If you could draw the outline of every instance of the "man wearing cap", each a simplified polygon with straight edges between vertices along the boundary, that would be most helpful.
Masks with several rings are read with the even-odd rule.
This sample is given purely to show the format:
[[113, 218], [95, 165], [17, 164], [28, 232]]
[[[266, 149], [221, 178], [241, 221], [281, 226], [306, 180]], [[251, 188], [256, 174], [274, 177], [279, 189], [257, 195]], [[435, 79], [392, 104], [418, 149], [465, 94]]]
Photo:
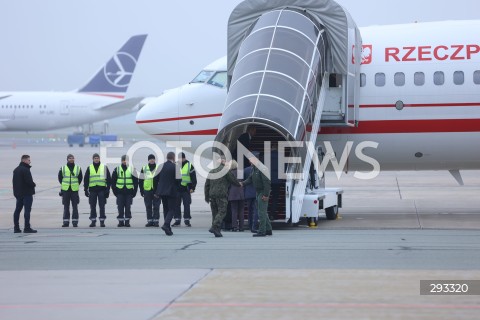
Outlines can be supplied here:
[[90, 210], [90, 218], [91, 222], [90, 227], [95, 227], [96, 225], [97, 214], [96, 210], [97, 200], [98, 200], [100, 214], [99, 219], [101, 228], [106, 226], [104, 222], [106, 218], [105, 209], [106, 200], [109, 196], [109, 191], [111, 183], [111, 176], [108, 167], [100, 163], [100, 156], [96, 153], [92, 155], [93, 162], [87, 169], [84, 176], [84, 187], [85, 195], [89, 198]]
[[116, 201], [118, 210], [118, 214], [117, 218], [118, 222], [118, 227], [130, 227], [130, 221], [132, 217], [131, 212], [131, 207], [133, 199], [136, 195], [138, 187], [138, 178], [134, 174], [134, 167], [130, 166], [126, 155], [121, 156], [121, 165], [115, 168], [112, 174], [112, 190], [117, 199]]
[[[158, 183], [159, 171], [159, 167], [155, 160], [155, 155], [151, 154], [148, 157], [148, 164], [142, 167], [139, 184], [140, 192], [141, 195], [144, 199], [144, 203], [146, 208], [147, 222], [146, 227], [159, 227], [159, 219], [160, 217], [159, 210], [161, 202], [161, 198], [159, 196], [158, 198], [154, 197], [155, 191], [157, 187]], [[165, 211], [165, 203], [164, 206], [164, 214], [169, 210]]]
[[229, 169], [225, 168], [225, 163], [226, 159], [223, 155], [220, 159], [219, 166], [211, 170], [208, 175], [204, 187], [205, 202], [210, 203], [212, 214], [212, 225], [209, 232], [214, 234], [217, 237], [222, 237], [221, 228], [222, 222], [226, 215], [228, 202], [228, 191], [230, 185], [240, 186], [242, 185], [232, 173]]
[[182, 151], [178, 156], [181, 169], [182, 179], [179, 189], [176, 209], [175, 214], [175, 223], [171, 226], [179, 226], [181, 222], [181, 205], [183, 201], [184, 211], [183, 215], [184, 219], [184, 222], [187, 227], [191, 227], [190, 219], [191, 219], [190, 207], [191, 201], [191, 193], [193, 193], [197, 184], [196, 172], [194, 166], [186, 159], [185, 155]]
[[58, 173], [58, 180], [61, 185], [61, 189], [60, 194], [62, 197], [62, 203], [64, 207], [63, 216], [63, 223], [62, 227], [69, 227], [70, 219], [70, 202], [72, 205], [72, 214], [71, 218], [73, 227], [77, 227], [78, 225], [79, 215], [78, 211], [79, 197], [78, 190], [83, 178], [81, 168], [75, 164], [75, 157], [71, 154], [67, 154], [67, 164], [61, 167]]
[[263, 237], [272, 235], [272, 227], [269, 218], [267, 214], [268, 203], [270, 194], [271, 186], [271, 182], [266, 175], [268, 169], [258, 160], [259, 154], [260, 153], [254, 152], [252, 156], [251, 154], [248, 159], [253, 166], [252, 171], [250, 175], [243, 183], [244, 187], [250, 184], [253, 184], [255, 188], [256, 192], [257, 204], [259, 220], [259, 224], [258, 233], [253, 234], [254, 237]]

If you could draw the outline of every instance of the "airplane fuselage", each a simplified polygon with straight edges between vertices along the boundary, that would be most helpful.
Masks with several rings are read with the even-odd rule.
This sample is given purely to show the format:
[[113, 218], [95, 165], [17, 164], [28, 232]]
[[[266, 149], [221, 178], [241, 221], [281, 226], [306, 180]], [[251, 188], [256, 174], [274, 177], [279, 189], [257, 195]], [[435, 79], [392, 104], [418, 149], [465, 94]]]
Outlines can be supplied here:
[[82, 93], [54, 92], [0, 92], [0, 130], [17, 131], [36, 131], [56, 129], [81, 125], [87, 123], [91, 123], [118, 116], [133, 111], [126, 109], [121, 110], [117, 109], [98, 110], [98, 108], [121, 101], [123, 99], [112, 97], [86, 94]]
[[[321, 127], [317, 143], [331, 143], [336, 156], [340, 159], [344, 151], [349, 154], [344, 170], [372, 170], [371, 164], [355, 155], [355, 150], [360, 143], [370, 141], [377, 145], [359, 151], [379, 162], [382, 170], [437, 170], [480, 169], [480, 37], [472, 31], [480, 28], [480, 21], [446, 21], [360, 28], [363, 41], [363, 51], [360, 82], [359, 108], [356, 127]], [[206, 83], [193, 83], [171, 90], [145, 106], [137, 115], [137, 124], [145, 131], [162, 140], [168, 141], [177, 140], [192, 141], [192, 149], [208, 140], [214, 140], [227, 94], [226, 89], [215, 88]], [[195, 99], [200, 91], [210, 94], [212, 98]], [[226, 66], [216, 72], [226, 71]]]

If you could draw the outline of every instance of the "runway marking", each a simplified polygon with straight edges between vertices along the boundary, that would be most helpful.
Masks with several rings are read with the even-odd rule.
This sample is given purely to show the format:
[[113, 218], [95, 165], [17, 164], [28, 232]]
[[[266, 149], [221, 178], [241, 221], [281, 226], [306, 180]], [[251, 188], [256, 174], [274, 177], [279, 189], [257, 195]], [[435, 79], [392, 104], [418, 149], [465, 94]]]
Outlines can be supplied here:
[[443, 304], [416, 304], [362, 303], [177, 303], [160, 303], [124, 304], [120, 303], [116, 304], [111, 303], [107, 304], [43, 304], [9, 305], [0, 305], [0, 310], [13, 309], [41, 309], [84, 308], [141, 308], [150, 307], [163, 308], [167, 307], [178, 308], [189, 308], [194, 307], [203, 308], [207, 307], [226, 308], [237, 307], [241, 308], [248, 307], [269, 309], [286, 308], [317, 308], [334, 309], [338, 308], [387, 309], [451, 309], [474, 310], [480, 310], [480, 305], [452, 304], [447, 305]]

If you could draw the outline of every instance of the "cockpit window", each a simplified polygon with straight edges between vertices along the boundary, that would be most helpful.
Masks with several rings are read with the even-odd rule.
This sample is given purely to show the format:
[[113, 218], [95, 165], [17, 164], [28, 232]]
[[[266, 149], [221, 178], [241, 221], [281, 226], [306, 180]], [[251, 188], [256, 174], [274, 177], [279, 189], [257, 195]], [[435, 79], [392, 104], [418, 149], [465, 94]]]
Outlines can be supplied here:
[[203, 70], [190, 82], [193, 83], [203, 83], [210, 79], [211, 77], [214, 73], [214, 71], [209, 71]]
[[227, 72], [217, 72], [207, 83], [218, 87], [223, 88], [226, 86], [227, 80]]

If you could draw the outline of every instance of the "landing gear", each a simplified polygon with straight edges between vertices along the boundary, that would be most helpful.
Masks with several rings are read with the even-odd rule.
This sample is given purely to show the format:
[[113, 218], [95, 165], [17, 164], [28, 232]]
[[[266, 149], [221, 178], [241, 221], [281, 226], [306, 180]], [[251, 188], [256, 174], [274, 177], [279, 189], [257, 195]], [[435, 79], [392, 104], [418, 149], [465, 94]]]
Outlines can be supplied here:
[[338, 216], [338, 206], [336, 205], [331, 207], [325, 208], [325, 211], [327, 220], [336, 220]]

